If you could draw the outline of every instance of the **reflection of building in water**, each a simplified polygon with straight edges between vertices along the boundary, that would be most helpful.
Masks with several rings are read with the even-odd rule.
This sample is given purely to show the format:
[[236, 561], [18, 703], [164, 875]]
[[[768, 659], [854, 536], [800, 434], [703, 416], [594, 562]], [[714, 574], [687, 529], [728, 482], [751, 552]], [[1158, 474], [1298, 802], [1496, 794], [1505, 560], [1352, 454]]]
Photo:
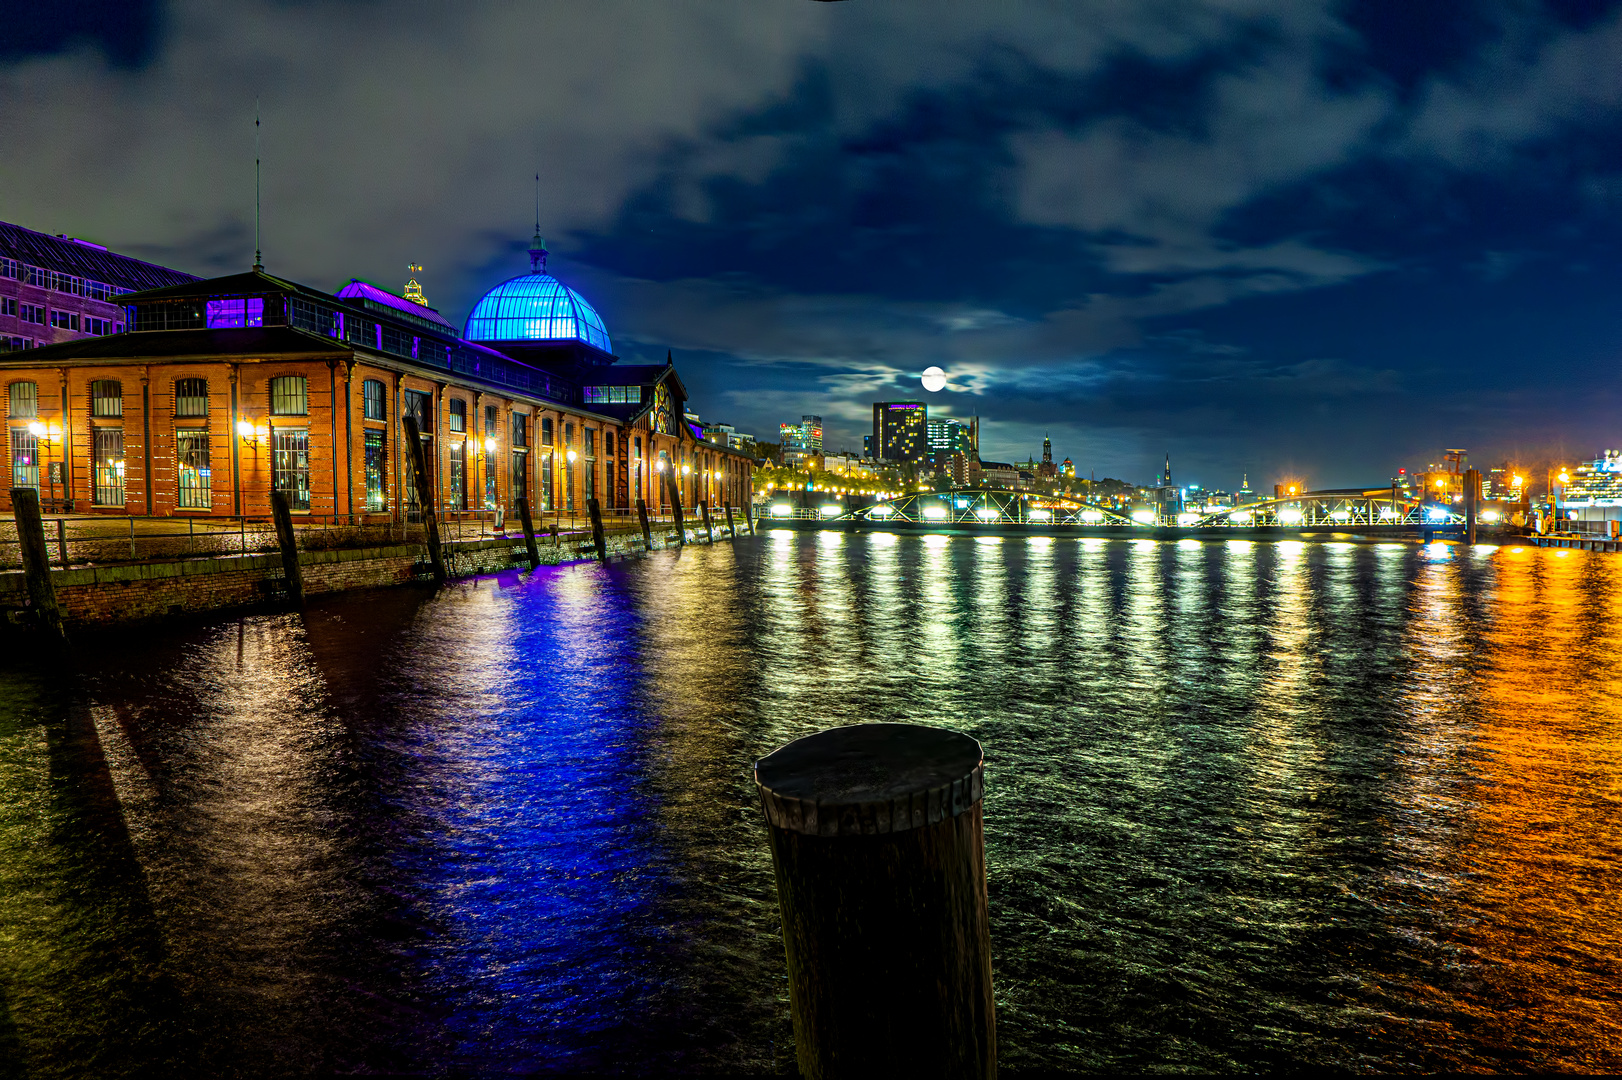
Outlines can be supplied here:
[[477, 302], [461, 334], [414, 289], [410, 299], [357, 280], [330, 294], [255, 270], [206, 281], [189, 281], [122, 296], [125, 332], [6, 355], [0, 362], [9, 408], [10, 486], [31, 486], [64, 511], [160, 515], [266, 515], [271, 489], [284, 490], [298, 512], [352, 522], [384, 521], [418, 509], [402, 418], [415, 418], [429, 465], [431, 497], [440, 513], [512, 508], [523, 497], [537, 510], [584, 511], [589, 498], [623, 509], [642, 497], [654, 508], [670, 500], [655, 463], [666, 462], [684, 502], [743, 505], [750, 496], [751, 458], [682, 421], [688, 397], [673, 364], [620, 365], [602, 320], [589, 302], [546, 272], [546, 247], [537, 234], [529, 252], [530, 270], [499, 284]]

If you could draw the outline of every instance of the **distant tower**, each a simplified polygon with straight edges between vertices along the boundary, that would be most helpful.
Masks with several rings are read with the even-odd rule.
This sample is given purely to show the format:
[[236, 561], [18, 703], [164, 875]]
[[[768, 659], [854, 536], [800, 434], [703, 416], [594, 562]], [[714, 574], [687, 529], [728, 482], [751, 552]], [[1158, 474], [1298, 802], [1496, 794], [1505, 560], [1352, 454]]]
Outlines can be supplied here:
[[532, 274], [545, 274], [548, 252], [537, 221], [536, 229], [529, 250]]
[[1045, 464], [1052, 464], [1052, 459], [1051, 440], [1045, 434], [1043, 446], [1043, 455], [1042, 462]]
[[1164, 524], [1175, 524], [1184, 510], [1181, 491], [1172, 484], [1170, 463], [1168, 452], [1158, 494], [1160, 522]]
[[1037, 468], [1036, 473], [1039, 479], [1050, 480], [1057, 478], [1058, 470], [1052, 459], [1051, 440], [1045, 435], [1043, 445], [1043, 455], [1041, 464]]
[[404, 298], [425, 307], [429, 306], [424, 296], [421, 286], [414, 276], [423, 270], [423, 266], [413, 264], [408, 267], [409, 272], [413, 275], [406, 284], [403, 291]]

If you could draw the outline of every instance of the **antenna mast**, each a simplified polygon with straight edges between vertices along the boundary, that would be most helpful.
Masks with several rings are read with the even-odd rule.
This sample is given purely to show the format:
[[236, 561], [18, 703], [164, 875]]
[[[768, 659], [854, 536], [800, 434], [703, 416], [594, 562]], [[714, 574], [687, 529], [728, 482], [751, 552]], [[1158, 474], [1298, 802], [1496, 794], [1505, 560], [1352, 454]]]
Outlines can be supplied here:
[[261, 180], [260, 143], [260, 106], [259, 99], [256, 95], [255, 140], [255, 167], [256, 189], [255, 214], [255, 237], [256, 249], [253, 270], [257, 272], [263, 272], [260, 227]]

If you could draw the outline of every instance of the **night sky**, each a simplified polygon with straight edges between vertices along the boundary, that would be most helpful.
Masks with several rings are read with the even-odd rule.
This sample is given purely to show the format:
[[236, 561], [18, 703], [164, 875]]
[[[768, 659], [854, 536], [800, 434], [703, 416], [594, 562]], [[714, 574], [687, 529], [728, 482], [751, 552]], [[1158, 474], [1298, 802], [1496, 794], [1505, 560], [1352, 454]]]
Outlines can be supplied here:
[[[536, 171], [552, 270], [594, 302], [627, 362], [675, 356], [700, 415], [775, 440], [777, 423], [820, 412], [831, 448], [860, 448], [874, 399], [921, 398], [942, 414], [982, 417], [982, 457], [1025, 459], [1046, 434], [1082, 471], [1147, 482], [1170, 451], [1178, 480], [1228, 488], [1298, 475], [1316, 486], [1374, 483], [1461, 446], [1482, 466], [1511, 455], [1585, 457], [1622, 443], [1622, 6], [1576, 0], [1316, 2], [813, 3], [808, 0], [605, 3], [37, 3], [8, 4], [0, 40], [0, 220], [85, 238], [202, 276], [241, 271], [253, 261], [254, 98], [263, 110], [264, 259], [270, 272], [330, 290], [357, 275], [398, 291], [415, 262], [430, 301], [459, 326], [481, 292], [527, 267]], [[916, 374], [936, 363], [952, 376], [947, 391], [925, 394]]]

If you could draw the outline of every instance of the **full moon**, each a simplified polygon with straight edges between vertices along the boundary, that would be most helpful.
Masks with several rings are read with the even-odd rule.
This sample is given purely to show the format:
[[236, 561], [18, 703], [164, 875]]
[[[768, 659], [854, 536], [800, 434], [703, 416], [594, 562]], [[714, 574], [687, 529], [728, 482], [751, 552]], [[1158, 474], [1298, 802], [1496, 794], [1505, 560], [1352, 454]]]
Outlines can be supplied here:
[[947, 376], [943, 369], [937, 366], [931, 366], [922, 373], [921, 380], [924, 390], [931, 392], [938, 392], [946, 386]]

